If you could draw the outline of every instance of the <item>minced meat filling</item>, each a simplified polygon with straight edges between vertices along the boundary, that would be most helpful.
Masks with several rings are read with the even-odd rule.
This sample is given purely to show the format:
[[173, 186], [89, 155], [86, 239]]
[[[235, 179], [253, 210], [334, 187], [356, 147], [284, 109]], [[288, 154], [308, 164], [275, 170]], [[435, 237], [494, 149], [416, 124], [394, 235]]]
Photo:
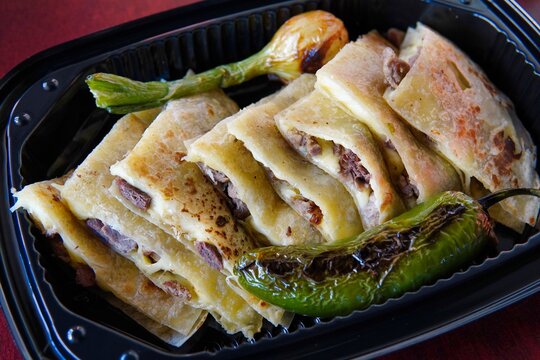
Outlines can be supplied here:
[[318, 225], [322, 222], [323, 216], [322, 212], [319, 206], [318, 206], [312, 201], [302, 196], [296, 196], [291, 199], [294, 208], [298, 210], [300, 213], [308, 215], [310, 223], [315, 224], [313, 225]]
[[128, 254], [132, 251], [138, 249], [138, 244], [132, 239], [124, 235], [107, 225], [98, 219], [91, 218], [86, 220], [86, 225], [108, 246], [118, 253], [124, 255]]
[[405, 198], [414, 198], [414, 199], [418, 198], [419, 194], [418, 188], [410, 182], [410, 180], [407, 172], [405, 171], [399, 178], [399, 189], [402, 194]]
[[397, 88], [410, 69], [410, 65], [406, 62], [398, 58], [394, 50], [389, 47], [384, 49], [383, 54], [383, 71], [385, 78], [386, 83], [393, 89]]
[[235, 218], [242, 220], [246, 219], [250, 214], [249, 210], [244, 202], [238, 198], [237, 190], [228, 177], [224, 174], [205, 165], [199, 162], [198, 165], [201, 170], [219, 191], [227, 200]]
[[122, 178], [117, 177], [114, 181], [119, 190], [120, 194], [126, 199], [131, 202], [134, 206], [142, 210], [146, 210], [150, 207], [152, 198], [148, 194], [134, 186], [130, 184]]
[[285, 181], [278, 178], [275, 175], [269, 168], [265, 168], [268, 176], [275, 189], [280, 195], [283, 198], [287, 197], [291, 203], [290, 205], [296, 210], [305, 218], [309, 220], [311, 224], [318, 225], [322, 222], [323, 216], [322, 209], [312, 201], [306, 198], [299, 194], [297, 194], [292, 196], [288, 195], [288, 197], [283, 190], [282, 192], [282, 187], [293, 189], [291, 185]]
[[294, 148], [305, 154], [312, 156], [316, 156], [322, 154], [322, 148], [314, 136], [310, 136], [304, 132], [294, 129], [289, 131], [288, 140], [290, 141]]
[[346, 149], [342, 146], [338, 144], [334, 144], [333, 150], [335, 155], [339, 158], [340, 173], [343, 177], [351, 179], [358, 187], [368, 187], [371, 179], [371, 175], [367, 169], [363, 166], [359, 157], [350, 150]]

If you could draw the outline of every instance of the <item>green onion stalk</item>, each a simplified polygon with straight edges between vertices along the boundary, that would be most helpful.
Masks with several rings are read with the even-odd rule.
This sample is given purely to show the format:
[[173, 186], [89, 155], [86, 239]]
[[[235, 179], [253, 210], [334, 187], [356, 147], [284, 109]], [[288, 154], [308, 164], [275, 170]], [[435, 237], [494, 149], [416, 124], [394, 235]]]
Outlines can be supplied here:
[[109, 73], [94, 73], [85, 80], [96, 101], [97, 106], [115, 114], [123, 114], [161, 106], [171, 99], [175, 99], [219, 88], [225, 88], [240, 84], [257, 76], [274, 74], [286, 83], [306, 72], [313, 73], [334, 57], [337, 52], [348, 42], [348, 33], [341, 20], [328, 12], [317, 10], [308, 12], [292, 17], [280, 27], [271, 40], [261, 51], [239, 62], [219, 66], [201, 73], [188, 76], [183, 79], [165, 82], [156, 81], [142, 82]]

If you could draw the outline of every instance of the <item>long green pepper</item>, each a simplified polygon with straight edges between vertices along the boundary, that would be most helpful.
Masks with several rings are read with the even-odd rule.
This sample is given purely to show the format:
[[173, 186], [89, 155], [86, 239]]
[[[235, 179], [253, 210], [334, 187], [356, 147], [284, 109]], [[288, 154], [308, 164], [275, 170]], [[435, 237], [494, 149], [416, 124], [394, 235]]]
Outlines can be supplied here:
[[511, 189], [491, 194], [477, 201], [460, 192], [445, 192], [393, 219], [361, 234], [354, 238], [327, 245], [280, 247], [276, 246], [261, 248], [245, 254], [238, 260], [235, 272], [241, 285], [247, 290], [261, 299], [295, 313], [312, 316], [327, 317], [350, 314], [353, 310], [361, 309], [417, 289], [455, 271], [468, 264], [480, 254], [490, 240], [495, 241], [493, 226], [486, 209], [495, 203], [511, 196], [520, 195], [532, 195], [540, 197], [540, 190], [530, 189]]

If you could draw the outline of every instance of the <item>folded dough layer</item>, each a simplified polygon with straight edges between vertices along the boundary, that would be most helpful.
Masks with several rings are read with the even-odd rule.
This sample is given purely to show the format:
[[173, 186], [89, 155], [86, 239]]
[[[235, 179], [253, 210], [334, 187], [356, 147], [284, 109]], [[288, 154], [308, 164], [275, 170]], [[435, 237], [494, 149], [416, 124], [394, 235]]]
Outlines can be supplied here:
[[361, 232], [362, 228], [361, 222], [353, 200], [343, 185], [318, 167], [308, 162], [291, 148], [287, 142], [281, 135], [275, 123], [274, 116], [281, 111], [312, 91], [315, 80], [314, 75], [304, 74], [280, 91], [269, 101], [253, 109], [247, 109], [227, 124], [229, 132], [243, 142], [244, 146], [250, 151], [255, 159], [265, 167], [274, 187], [283, 200], [287, 203], [319, 230], [328, 241], [332, 241], [350, 237]]
[[[122, 160], [110, 167], [111, 173], [120, 178], [113, 182], [111, 191], [124, 206], [156, 225], [206, 261], [212, 267], [223, 272], [227, 276], [232, 276], [235, 260], [244, 252], [254, 246], [254, 242], [245, 232], [232, 215], [225, 201], [200, 170], [197, 165], [183, 160], [186, 153], [184, 141], [203, 134], [210, 130], [220, 120], [233, 114], [238, 110], [237, 105], [220, 90], [171, 101], [145, 131], [143, 135], [133, 148]], [[282, 309], [272, 306], [248, 293], [235, 287], [238, 294], [262, 315], [276, 325], [282, 321], [284, 314]]]
[[[477, 64], [452, 43], [423, 24], [418, 23], [416, 29], [409, 29], [401, 48], [400, 58], [410, 69], [395, 88], [389, 88], [384, 97], [390, 106], [414, 127], [429, 137], [439, 151], [465, 174], [467, 182], [474, 177], [490, 191], [516, 187], [540, 187], [540, 181], [535, 171], [536, 159], [536, 149], [529, 134], [518, 119], [511, 101], [494, 86]], [[520, 230], [519, 222], [534, 224], [540, 204], [538, 199], [531, 197], [515, 197], [501, 202], [501, 209], [492, 214], [497, 221]]]
[[77, 273], [78, 281], [89, 287], [95, 282], [102, 289], [113, 294], [118, 300], [111, 300], [112, 304], [131, 317], [152, 333], [168, 343], [179, 346], [189, 338], [202, 324], [206, 316], [206, 312], [185, 304], [183, 300], [170, 295], [153, 285], [136, 267], [133, 263], [116, 253], [106, 246], [74, 216], [62, 201], [57, 186], [63, 183], [63, 178], [29, 185], [13, 195], [18, 199], [12, 210], [24, 208], [47, 237], [59, 235], [62, 242], [54, 246], [58, 252], [67, 250], [67, 254], [62, 254], [62, 259], [70, 263]]
[[341, 109], [326, 96], [316, 89], [310, 94], [276, 115], [276, 122], [282, 134], [297, 151], [310, 161], [340, 181], [347, 189], [355, 201], [365, 230], [392, 218], [405, 210], [402, 200], [394, 188], [383, 157], [376, 142], [367, 127], [356, 119]]
[[461, 184], [459, 176], [450, 164], [416, 139], [409, 128], [388, 105], [382, 97], [387, 85], [383, 69], [385, 49], [392, 48], [391, 44], [381, 37], [376, 31], [372, 31], [352, 43], [347, 44], [334, 58], [317, 72], [317, 88], [334, 100], [344, 109], [368, 126], [384, 151], [386, 159], [396, 184], [408, 206], [412, 206], [417, 202], [422, 202], [431, 196], [446, 190], [461, 190]]
[[267, 177], [264, 169], [253, 157], [240, 141], [227, 132], [227, 124], [242, 114], [247, 111], [257, 111], [275, 96], [271, 95], [219, 123], [210, 131], [188, 145], [188, 153], [185, 160], [200, 164], [201, 168], [229, 201], [236, 217], [244, 221], [252, 231], [263, 235], [265, 241], [275, 245], [284, 245], [318, 243], [322, 241], [322, 235], [277, 195]]
[[241, 331], [250, 338], [261, 329], [262, 319], [235, 291], [228, 286], [225, 276], [211, 267], [198, 256], [160, 229], [126, 208], [110, 194], [108, 189], [114, 178], [109, 171], [109, 167], [120, 159], [136, 145], [150, 122], [142, 120], [132, 113], [121, 118], [109, 133], [68, 179], [62, 189], [62, 196], [77, 217], [83, 221], [117, 251], [134, 262], [159, 288], [183, 300], [192, 306], [209, 311], [220, 324], [230, 333]]

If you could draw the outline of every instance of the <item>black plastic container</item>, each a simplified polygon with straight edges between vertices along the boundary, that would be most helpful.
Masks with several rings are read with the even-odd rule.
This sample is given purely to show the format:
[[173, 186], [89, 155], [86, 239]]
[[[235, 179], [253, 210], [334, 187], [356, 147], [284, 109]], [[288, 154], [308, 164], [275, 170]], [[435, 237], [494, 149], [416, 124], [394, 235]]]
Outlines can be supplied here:
[[[76, 286], [69, 269], [51, 257], [42, 236], [23, 213], [10, 214], [9, 207], [14, 204], [9, 189], [61, 175], [81, 162], [107, 132], [118, 117], [97, 109], [83, 82], [86, 75], [98, 71], [112, 72], [142, 80], [171, 79], [180, 77], [190, 68], [198, 72], [222, 63], [238, 60], [260, 49], [283, 22], [291, 16], [309, 10], [319, 8], [331, 11], [345, 22], [352, 39], [374, 28], [383, 31], [390, 27], [405, 28], [421, 21], [450, 38], [484, 68], [490, 77], [515, 103], [519, 117], [535, 139], [540, 139], [540, 29], [515, 3], [499, 1], [340, 0], [330, 1], [249, 1], [218, 0], [195, 4], [122, 25], [48, 50], [24, 62], [3, 78], [0, 84], [0, 124], [3, 132], [0, 164], [2, 175], [0, 206], [0, 300], [18, 345], [25, 357], [52, 356], [70, 358], [181, 358], [189, 355], [196, 358], [221, 357], [285, 357], [289, 358], [373, 356], [387, 353], [442, 333], [490, 313], [538, 291], [540, 287], [540, 236], [518, 235], [502, 228], [498, 232], [502, 240], [496, 252], [484, 256], [469, 268], [417, 291], [344, 317], [327, 320], [297, 317], [289, 330], [269, 327], [253, 343], [247, 343], [239, 336], [226, 336], [211, 320], [180, 349], [168, 347], [104, 301], [95, 293]], [[263, 79], [256, 80], [229, 90], [229, 94], [243, 106], [277, 89], [278, 85]]]

